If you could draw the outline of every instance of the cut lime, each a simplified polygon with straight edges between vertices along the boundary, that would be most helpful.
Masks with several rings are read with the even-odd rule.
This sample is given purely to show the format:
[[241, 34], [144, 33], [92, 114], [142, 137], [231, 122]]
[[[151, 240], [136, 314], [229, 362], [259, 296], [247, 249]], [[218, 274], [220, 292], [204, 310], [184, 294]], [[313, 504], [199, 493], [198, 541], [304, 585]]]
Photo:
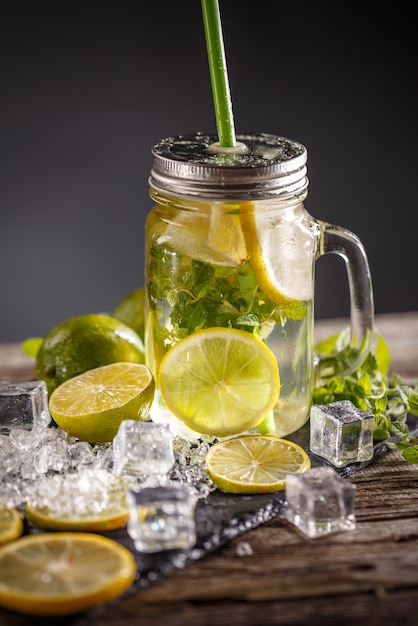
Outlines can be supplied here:
[[141, 364], [121, 362], [103, 366], [90, 370], [63, 383], [52, 393], [49, 402], [49, 410], [55, 422], [64, 430], [71, 435], [85, 441], [92, 442], [110, 442], [116, 434], [123, 419], [143, 420], [147, 419], [154, 396], [155, 386], [154, 379], [148, 367]]
[[206, 456], [205, 461], [208, 475], [220, 490], [231, 493], [251, 494], [276, 492], [285, 489], [286, 479], [287, 474], [301, 473], [309, 470], [311, 466], [309, 457], [305, 450], [295, 443], [277, 437], [273, 435], [245, 435], [236, 438], [223, 441], [213, 445]]
[[209, 328], [195, 333], [175, 344], [166, 354], [160, 363], [159, 380], [162, 397], [169, 410], [190, 428], [197, 432], [221, 437], [244, 432], [258, 425], [276, 403], [280, 392], [280, 381], [277, 363], [273, 354], [263, 342], [247, 332], [228, 328]]

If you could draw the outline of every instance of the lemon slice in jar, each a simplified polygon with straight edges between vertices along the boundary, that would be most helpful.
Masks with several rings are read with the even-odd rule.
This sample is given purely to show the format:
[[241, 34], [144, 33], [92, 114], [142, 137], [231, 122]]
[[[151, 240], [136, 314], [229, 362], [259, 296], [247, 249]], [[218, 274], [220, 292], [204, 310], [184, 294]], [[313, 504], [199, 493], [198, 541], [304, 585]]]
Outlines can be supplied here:
[[[216, 203], [205, 203], [198, 212], [182, 210], [177, 212], [172, 218], [166, 220], [166, 225], [157, 240], [158, 244], [166, 244], [173, 248], [178, 254], [183, 255], [195, 260], [214, 265], [231, 266], [238, 266], [245, 260], [247, 253], [239, 215], [234, 213], [229, 213], [228, 205], [220, 205]], [[233, 205], [235, 211], [236, 204]]]
[[163, 400], [171, 412], [191, 429], [200, 433], [222, 437], [240, 433], [257, 426], [270, 411], [276, 403], [280, 393], [280, 380], [278, 367], [274, 355], [263, 342], [248, 332], [221, 327], [201, 330], [178, 342], [168, 351], [161, 361], [159, 375], [159, 383]]
[[243, 202], [240, 206], [241, 225], [246, 247], [260, 287], [265, 294], [271, 301], [280, 306], [286, 305], [293, 301], [305, 301], [312, 299], [313, 283], [313, 246], [314, 240], [312, 231], [304, 212], [298, 213], [284, 209], [274, 212], [265, 207], [257, 208], [257, 203]]

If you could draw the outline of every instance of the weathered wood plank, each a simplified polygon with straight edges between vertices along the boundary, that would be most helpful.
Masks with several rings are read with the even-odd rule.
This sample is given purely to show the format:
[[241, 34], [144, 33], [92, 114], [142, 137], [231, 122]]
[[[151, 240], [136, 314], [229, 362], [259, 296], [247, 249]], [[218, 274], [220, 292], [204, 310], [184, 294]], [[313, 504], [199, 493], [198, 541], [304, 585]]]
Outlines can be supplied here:
[[[372, 592], [339, 595], [337, 600], [333, 597], [325, 596], [317, 598], [293, 599], [281, 601], [251, 602], [242, 601], [236, 602], [173, 602], [165, 604], [163, 609], [157, 605], [146, 605], [129, 600], [117, 609], [112, 609], [102, 616], [96, 624], [102, 626], [186, 626], [247, 626], [354, 626], [380, 626], [388, 621], [393, 626], [417, 626], [416, 614], [417, 596], [415, 590], [395, 590], [387, 592], [383, 589]], [[9, 626], [30, 626], [16, 622]], [[195, 584], [203, 584], [197, 580]]]
[[[154, 612], [159, 606], [167, 626], [185, 625], [191, 602], [196, 610], [192, 612], [194, 624], [222, 624], [222, 611], [229, 606], [228, 619], [229, 624], [302, 624], [351, 623], [357, 619], [363, 624], [377, 624], [390, 609], [391, 623], [416, 624], [416, 600], [418, 596], [418, 543], [417, 468], [401, 460], [399, 451], [394, 451], [351, 478], [357, 486], [356, 513], [358, 520], [356, 530], [308, 541], [279, 518], [233, 541], [201, 561], [175, 574], [160, 584], [139, 593], [137, 599], [141, 614], [147, 618], [142, 623], [152, 625]], [[244, 557], [238, 556], [237, 547], [241, 541], [248, 541], [253, 553]], [[108, 614], [103, 616], [103, 624], [112, 623]], [[127, 599], [123, 610], [128, 610], [133, 599]]]

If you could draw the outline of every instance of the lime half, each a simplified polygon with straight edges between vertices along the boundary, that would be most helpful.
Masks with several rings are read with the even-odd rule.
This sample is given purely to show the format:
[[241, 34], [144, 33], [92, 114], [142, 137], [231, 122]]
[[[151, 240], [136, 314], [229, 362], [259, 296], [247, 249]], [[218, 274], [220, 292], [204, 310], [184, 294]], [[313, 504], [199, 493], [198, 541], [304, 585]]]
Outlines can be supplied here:
[[122, 421], [126, 419], [143, 420], [147, 419], [154, 396], [155, 386], [154, 379], [148, 367], [141, 364], [120, 362], [107, 365], [90, 370], [65, 382], [55, 389], [49, 400], [49, 410], [55, 422], [64, 430], [71, 435], [85, 441], [92, 442], [108, 442], [112, 441], [117, 432]]

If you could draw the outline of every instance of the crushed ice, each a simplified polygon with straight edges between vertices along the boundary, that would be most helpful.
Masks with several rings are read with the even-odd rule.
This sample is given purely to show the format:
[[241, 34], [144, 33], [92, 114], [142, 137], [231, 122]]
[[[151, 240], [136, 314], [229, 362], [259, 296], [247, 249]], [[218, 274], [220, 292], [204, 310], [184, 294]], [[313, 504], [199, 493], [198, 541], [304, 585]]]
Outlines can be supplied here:
[[[9, 434], [0, 434], [0, 503], [21, 509], [29, 498], [37, 502], [42, 498], [45, 505], [47, 497], [49, 507], [53, 506], [55, 513], [67, 511], [69, 499], [68, 488], [79, 497], [79, 511], [83, 511], [82, 496], [86, 491], [104, 495], [98, 506], [105, 506], [106, 493], [112, 484], [114, 459], [112, 443], [90, 444], [70, 436], [57, 426], [33, 428], [29, 431], [21, 427], [11, 428]], [[203, 462], [210, 445], [204, 441], [191, 442], [179, 437], [173, 437], [173, 446], [175, 463], [171, 471], [167, 476], [165, 484], [180, 483], [189, 486], [192, 498], [205, 498], [216, 488], [205, 471]], [[66, 482], [64, 491], [63, 486], [64, 477]], [[74, 478], [69, 478], [69, 474], [74, 474]], [[62, 498], [57, 496], [63, 492]], [[145, 476], [144, 486], [147, 480]]]

